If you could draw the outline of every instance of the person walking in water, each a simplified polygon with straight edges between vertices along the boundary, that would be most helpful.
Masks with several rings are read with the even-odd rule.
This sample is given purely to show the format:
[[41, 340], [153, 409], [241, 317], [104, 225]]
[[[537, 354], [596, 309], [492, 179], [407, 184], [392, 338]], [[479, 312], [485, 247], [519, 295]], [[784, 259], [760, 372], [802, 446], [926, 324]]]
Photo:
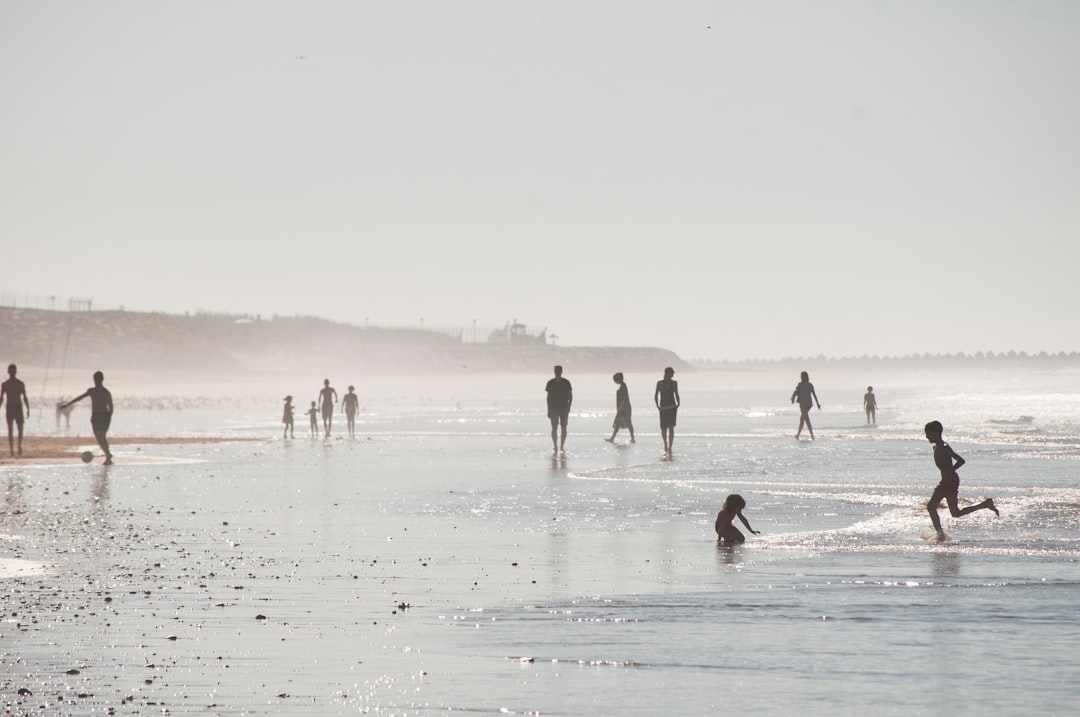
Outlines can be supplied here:
[[927, 504], [927, 508], [939, 542], [947, 539], [941, 525], [938, 509], [942, 499], [946, 499], [951, 515], [955, 518], [983, 509], [990, 510], [999, 516], [1000, 514], [994, 503], [993, 499], [989, 498], [978, 504], [961, 509], [958, 506], [958, 496], [959, 482], [958, 469], [966, 462], [943, 439], [943, 425], [937, 420], [926, 423], [924, 430], [927, 440], [934, 444], [934, 462], [940, 472], [941, 480], [934, 490]]
[[100, 370], [93, 374], [94, 386], [60, 407], [65, 408], [87, 397], [91, 397], [91, 423], [95, 439], [104, 452], [106, 458], [103, 464], [108, 465], [113, 464], [112, 456], [107, 439], [107, 433], [110, 426], [114, 408], [111, 392], [103, 384], [103, 374]]
[[727, 543], [745, 543], [745, 537], [733, 523], [736, 516], [752, 535], [761, 533], [752, 529], [748, 521], [741, 512], [746, 506], [746, 502], [740, 494], [731, 494], [725, 500], [716, 518], [715, 527], [718, 542]]
[[294, 437], [294, 408], [292, 404], [292, 396], [288, 395], [284, 399], [283, 415], [282, 420], [284, 427], [284, 433], [283, 438]]
[[657, 382], [654, 394], [654, 401], [658, 409], [661, 433], [664, 444], [664, 452], [667, 457], [672, 454], [678, 408], [681, 404], [678, 388], [678, 383], [673, 379], [674, 371], [673, 367], [665, 367], [664, 372], [664, 378]]
[[305, 412], [305, 415], [309, 416], [310, 430], [311, 437], [317, 437], [318, 433], [318, 425], [319, 411], [316, 401], [311, 401], [309, 410]]
[[355, 419], [358, 409], [358, 398], [353, 385], [349, 385], [347, 394], [342, 397], [342, 408], [346, 416], [349, 436], [351, 439], [355, 437]]
[[872, 386], [867, 386], [867, 392], [864, 396], [864, 408], [867, 418], [867, 424], [876, 425], [876, 413], [877, 405], [876, 396], [874, 395]]
[[571, 382], [562, 377], [563, 369], [562, 365], [554, 365], [554, 377], [548, 381], [545, 388], [547, 395], [547, 412], [551, 425], [551, 435], [554, 453], [565, 452], [565, 443], [567, 435], [567, 424], [573, 398]]
[[615, 443], [615, 437], [620, 428], [630, 430], [630, 443], [637, 443], [634, 438], [634, 423], [631, 416], [630, 399], [630, 391], [622, 377], [622, 370], [610, 379], [620, 385], [615, 394], [615, 422], [611, 423], [611, 437], [603, 439], [609, 443]]
[[330, 385], [329, 379], [324, 379], [324, 386], [320, 391], [319, 398], [325, 433], [325, 437], [329, 437], [331, 428], [334, 405], [337, 401], [337, 392]]
[[[18, 367], [14, 364], [10, 364], [7, 369], [9, 378], [0, 385], [0, 404], [7, 400], [6, 416], [9, 442], [10, 456], [16, 456], [13, 429], [17, 429], [18, 439], [18, 456], [24, 454], [22, 449], [25, 419], [29, 416], [30, 409], [26, 390], [24, 382], [16, 377]], [[25, 415], [23, 410], [25, 405]]]
[[818, 410], [822, 410], [813, 385], [809, 380], [808, 373], [804, 371], [800, 373], [801, 381], [796, 387], [791, 397], [792, 404], [798, 401], [801, 414], [798, 428], [795, 438], [800, 438], [804, 425], [809, 430], [810, 438], [815, 439], [809, 413], [816, 401]]
[[629, 397], [628, 388], [624, 381], [624, 376], [622, 372], [618, 372], [613, 375], [613, 380], [619, 387], [616, 394], [616, 415], [613, 424], [613, 434], [605, 440], [613, 443], [616, 435], [620, 429], [625, 428], [629, 430], [631, 444], [635, 443], [634, 430], [632, 423], [632, 411]]

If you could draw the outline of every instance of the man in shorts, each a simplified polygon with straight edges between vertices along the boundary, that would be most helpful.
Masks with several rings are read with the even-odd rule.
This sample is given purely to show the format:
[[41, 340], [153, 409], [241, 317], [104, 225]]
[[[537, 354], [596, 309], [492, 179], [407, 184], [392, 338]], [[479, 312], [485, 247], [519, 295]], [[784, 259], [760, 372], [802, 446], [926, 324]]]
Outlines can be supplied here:
[[60, 408], [65, 409], [77, 402], [87, 397], [91, 397], [91, 424], [94, 436], [105, 455], [104, 465], [111, 465], [113, 462], [107, 436], [114, 410], [113, 400], [110, 392], [103, 384], [103, 374], [100, 370], [93, 374], [94, 386], [87, 389], [84, 393], [61, 405]]
[[673, 446], [678, 409], [681, 403], [678, 388], [678, 383], [673, 379], [674, 371], [673, 367], [666, 367], [664, 371], [664, 378], [657, 382], [654, 394], [654, 401], [659, 412], [660, 427], [664, 445], [664, 452], [666, 456], [672, 456]]
[[[0, 385], [0, 405], [6, 398], [7, 402], [6, 414], [9, 442], [9, 450], [12, 456], [16, 456], [13, 433], [13, 429], [17, 426], [18, 438], [18, 455], [23, 455], [22, 447], [25, 418], [29, 416], [30, 409], [25, 384], [20, 380], [16, 378], [17, 368], [16, 364], [9, 364], [8, 369], [9, 379]], [[23, 410], [25, 404], [25, 415]]]
[[[554, 377], [546, 383], [548, 417], [551, 423], [551, 435], [553, 446], [553, 452], [565, 452], [565, 444], [567, 433], [567, 423], [573, 397], [571, 384], [568, 380], [562, 377], [563, 367], [557, 364], [554, 368]], [[561, 439], [559, 433], [561, 427]]]
[[337, 394], [335, 389], [330, 386], [329, 379], [324, 379], [324, 387], [320, 390], [319, 397], [322, 418], [323, 418], [325, 437], [329, 437], [332, 424], [334, 405], [337, 401]]

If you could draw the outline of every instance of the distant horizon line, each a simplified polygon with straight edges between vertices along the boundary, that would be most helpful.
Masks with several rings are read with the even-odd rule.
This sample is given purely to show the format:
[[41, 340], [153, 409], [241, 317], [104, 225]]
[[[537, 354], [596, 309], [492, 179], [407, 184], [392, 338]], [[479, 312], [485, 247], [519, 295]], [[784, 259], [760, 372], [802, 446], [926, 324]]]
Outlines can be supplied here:
[[980, 351], [973, 353], [958, 352], [944, 353], [915, 352], [910, 354], [881, 356], [875, 355], [847, 356], [829, 356], [822, 354], [809, 357], [787, 357], [771, 359], [761, 358], [732, 359], [684, 358], [686, 362], [697, 368], [720, 366], [770, 365], [787, 364], [808, 364], [865, 362], [934, 361], [981, 361], [1022, 360], [1026, 361], [1063, 360], [1080, 359], [1080, 351], [1061, 351], [1052, 353], [1045, 350], [1033, 353], [1011, 350], [1006, 352]]

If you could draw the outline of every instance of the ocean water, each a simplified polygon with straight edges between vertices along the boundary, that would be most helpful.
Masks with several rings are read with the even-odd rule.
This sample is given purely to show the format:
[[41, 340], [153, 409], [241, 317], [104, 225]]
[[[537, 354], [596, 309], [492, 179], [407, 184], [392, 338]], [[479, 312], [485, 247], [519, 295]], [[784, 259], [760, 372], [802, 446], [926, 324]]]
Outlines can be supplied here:
[[[605, 444], [614, 411], [614, 385], [607, 376], [574, 376], [575, 403], [565, 457], [553, 456], [543, 404], [544, 377], [393, 381], [359, 387], [363, 407], [356, 440], [347, 439], [339, 416], [332, 439], [312, 438], [300, 419], [295, 440], [281, 440], [276, 401], [236, 409], [136, 410], [116, 415], [116, 435], [208, 435], [266, 439], [222, 444], [124, 446], [115, 465], [20, 466], [0, 469], [5, 491], [0, 556], [40, 563], [41, 573], [1, 579], [0, 675], [7, 714], [333, 715], [516, 714], [520, 715], [891, 714], [1073, 715], [1080, 675], [1076, 605], [1080, 596], [1080, 376], [1068, 373], [877, 377], [878, 426], [867, 428], [860, 404], [867, 379], [834, 373], [813, 377], [825, 410], [812, 413], [817, 441], [793, 440], [798, 411], [787, 402], [797, 376], [700, 374], [679, 375], [683, 399], [673, 458], [663, 457], [648, 376], [629, 376], [638, 443]], [[961, 501], [993, 496], [1002, 512], [941, 517], [950, 541], [935, 543], [924, 505], [938, 477], [921, 425], [941, 419], [951, 446], [969, 462], [961, 470]], [[717, 546], [711, 524], [726, 494], [745, 496], [747, 519], [762, 533], [735, 547]]]

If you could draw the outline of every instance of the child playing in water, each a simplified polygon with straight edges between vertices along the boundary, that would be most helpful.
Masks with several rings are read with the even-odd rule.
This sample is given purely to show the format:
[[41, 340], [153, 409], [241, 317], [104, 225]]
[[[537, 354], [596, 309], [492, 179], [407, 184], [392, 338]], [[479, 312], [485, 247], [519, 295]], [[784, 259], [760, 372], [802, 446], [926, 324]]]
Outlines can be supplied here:
[[313, 436], [318, 435], [318, 423], [319, 411], [317, 407], [316, 401], [311, 401], [311, 408], [306, 413], [310, 418], [310, 423], [311, 433]]
[[718, 542], [735, 543], [745, 543], [745, 537], [733, 524], [734, 519], [738, 517], [751, 534], [761, 533], [752, 529], [747, 519], [743, 516], [742, 511], [746, 506], [746, 502], [741, 495], [731, 494], [725, 500], [716, 518], [715, 529], [718, 536]]
[[935, 488], [927, 506], [938, 540], [946, 540], [946, 535], [942, 529], [938, 512], [938, 508], [942, 499], [947, 501], [951, 516], [958, 517], [983, 509], [992, 510], [996, 515], [1000, 515], [992, 499], [987, 499], [978, 504], [961, 509], [958, 506], [959, 477], [957, 471], [965, 462], [943, 439], [943, 425], [937, 420], [926, 423], [924, 431], [928, 441], [934, 444], [934, 461], [941, 474], [941, 480]]

